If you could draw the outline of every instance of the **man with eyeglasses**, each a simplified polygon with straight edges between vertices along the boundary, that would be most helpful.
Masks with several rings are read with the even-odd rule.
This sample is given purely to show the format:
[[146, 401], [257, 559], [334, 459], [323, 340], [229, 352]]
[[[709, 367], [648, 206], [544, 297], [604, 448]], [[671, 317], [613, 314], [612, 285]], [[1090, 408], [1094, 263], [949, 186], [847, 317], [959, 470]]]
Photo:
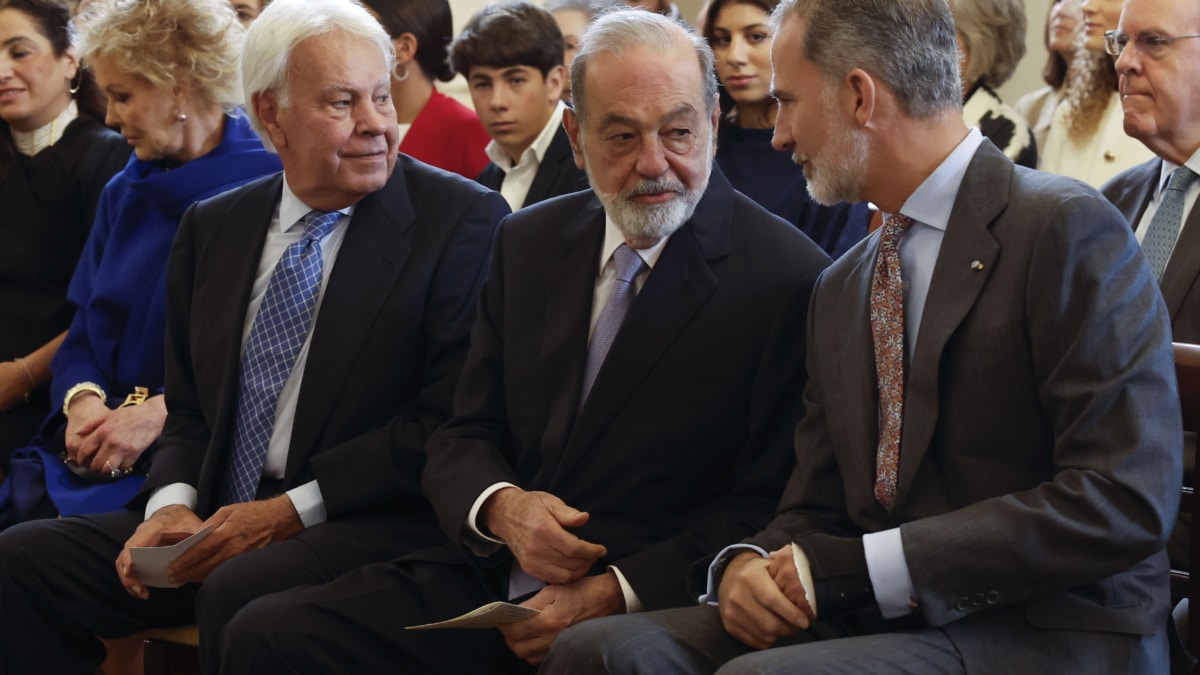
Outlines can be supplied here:
[[[1126, 133], [1146, 145], [1157, 157], [1115, 176], [1101, 190], [1127, 217], [1155, 273], [1170, 314], [1174, 341], [1200, 343], [1200, 209], [1195, 208], [1200, 190], [1200, 52], [1200, 4], [1193, 0], [1126, 0], [1117, 30], [1106, 33], [1106, 51], [1117, 59]], [[1181, 514], [1168, 542], [1168, 551], [1173, 568], [1190, 569], [1190, 514]], [[1194, 469], [1194, 438], [1187, 437], [1184, 455], [1184, 479], [1190, 484]], [[1186, 616], [1186, 607], [1175, 615]]]

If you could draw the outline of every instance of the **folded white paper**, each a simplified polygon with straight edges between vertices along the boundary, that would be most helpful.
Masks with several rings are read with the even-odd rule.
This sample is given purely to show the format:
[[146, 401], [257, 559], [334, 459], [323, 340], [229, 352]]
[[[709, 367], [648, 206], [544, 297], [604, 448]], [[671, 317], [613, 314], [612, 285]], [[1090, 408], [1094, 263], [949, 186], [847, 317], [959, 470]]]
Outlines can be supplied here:
[[157, 547], [136, 547], [130, 549], [133, 572], [139, 581], [147, 587], [164, 588], [175, 588], [183, 585], [179, 583], [172, 583], [168, 580], [167, 569], [171, 563], [207, 537], [212, 531], [213, 526], [209, 525], [196, 532], [189, 537], [173, 545]]
[[457, 617], [443, 621], [406, 627], [407, 630], [418, 630], [452, 628], [493, 628], [526, 619], [539, 614], [540, 610], [513, 604], [507, 602], [497, 601], [483, 606]]

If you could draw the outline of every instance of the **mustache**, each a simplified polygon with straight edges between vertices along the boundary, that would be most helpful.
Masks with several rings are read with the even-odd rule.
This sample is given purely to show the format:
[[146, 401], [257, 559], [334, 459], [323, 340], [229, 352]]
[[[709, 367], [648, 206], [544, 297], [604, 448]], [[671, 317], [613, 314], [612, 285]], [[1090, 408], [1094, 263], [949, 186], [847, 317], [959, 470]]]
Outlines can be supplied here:
[[640, 182], [628, 191], [625, 198], [631, 198], [643, 195], [670, 192], [681, 194], [685, 193], [685, 186], [681, 183], [664, 177], [652, 180], [644, 180]]

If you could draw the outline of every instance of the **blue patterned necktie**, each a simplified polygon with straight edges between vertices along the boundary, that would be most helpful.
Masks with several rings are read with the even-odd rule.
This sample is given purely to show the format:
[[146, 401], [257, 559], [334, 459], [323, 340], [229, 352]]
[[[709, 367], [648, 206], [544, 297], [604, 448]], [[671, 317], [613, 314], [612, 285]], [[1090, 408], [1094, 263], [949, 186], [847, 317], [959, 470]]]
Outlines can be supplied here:
[[600, 314], [589, 345], [581, 401], [581, 406], [587, 397], [610, 347], [627, 315], [637, 293], [635, 278], [644, 269], [645, 264], [640, 255], [625, 244], [621, 244], [615, 251], [613, 255], [616, 273], [608, 299]]
[[277, 263], [246, 343], [241, 363], [233, 455], [228, 465], [220, 496], [223, 505], [252, 501], [258, 488], [273, 427], [278, 399], [308, 334], [320, 289], [323, 262], [320, 241], [341, 217], [342, 213], [314, 211], [305, 216], [303, 237], [287, 247]]
[[1142, 247], [1156, 279], [1161, 281], [1166, 266], [1177, 241], [1183, 218], [1184, 197], [1188, 188], [1198, 175], [1184, 165], [1172, 171], [1160, 203], [1143, 237]]

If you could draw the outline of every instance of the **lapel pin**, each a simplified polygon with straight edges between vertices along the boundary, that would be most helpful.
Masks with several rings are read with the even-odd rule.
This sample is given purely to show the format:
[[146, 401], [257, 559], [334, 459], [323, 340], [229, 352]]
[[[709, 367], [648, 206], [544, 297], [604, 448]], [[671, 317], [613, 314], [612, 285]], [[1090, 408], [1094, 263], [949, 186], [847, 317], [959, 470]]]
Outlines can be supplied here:
[[982, 262], [978, 260], [973, 260], [970, 265], [970, 268], [977, 271], [981, 270], [985, 267]]

